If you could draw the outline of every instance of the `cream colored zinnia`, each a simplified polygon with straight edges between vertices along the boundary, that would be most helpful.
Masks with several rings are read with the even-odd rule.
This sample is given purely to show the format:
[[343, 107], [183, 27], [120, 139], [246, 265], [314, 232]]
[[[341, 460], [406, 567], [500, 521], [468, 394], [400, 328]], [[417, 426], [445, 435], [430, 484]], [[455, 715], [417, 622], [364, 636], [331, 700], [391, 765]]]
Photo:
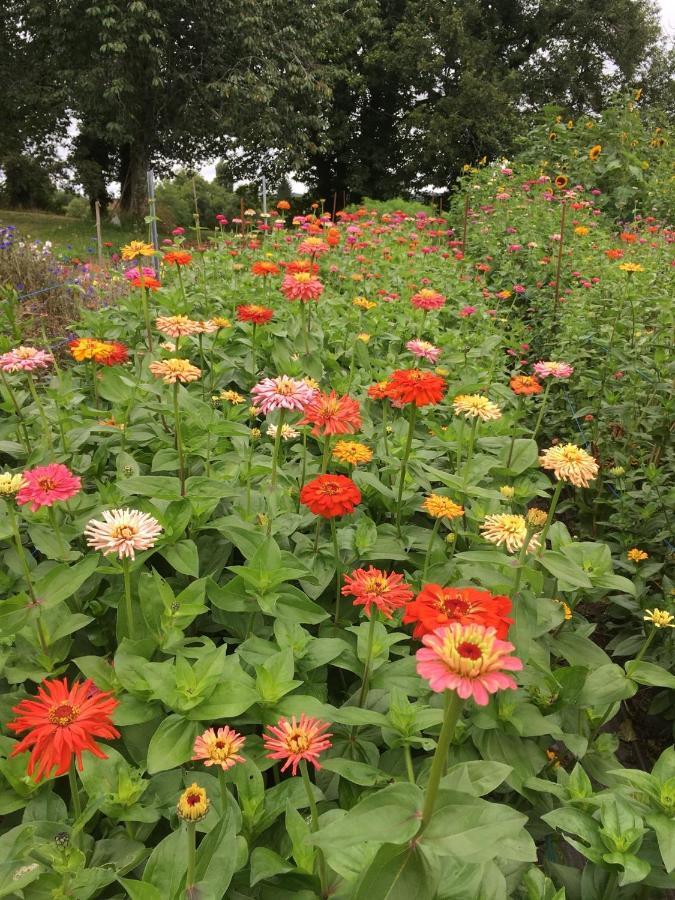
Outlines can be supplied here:
[[458, 415], [462, 414], [469, 418], [475, 418], [483, 421], [498, 420], [502, 415], [500, 407], [482, 395], [459, 395], [454, 399], [453, 404], [454, 411]]
[[[516, 552], [521, 550], [527, 537], [528, 528], [525, 516], [514, 514], [491, 514], [486, 517], [481, 528], [481, 534], [486, 540], [499, 546], [504, 545], [509, 552]], [[536, 551], [540, 545], [539, 539], [534, 534], [530, 539], [527, 550], [531, 553]]]
[[103, 511], [101, 520], [93, 519], [88, 522], [84, 531], [88, 546], [107, 555], [115, 553], [119, 559], [135, 559], [135, 551], [142, 551], [152, 548], [163, 529], [153, 516], [134, 509], [124, 508]]
[[573, 444], [566, 444], [549, 448], [539, 458], [540, 465], [545, 469], [552, 470], [556, 479], [568, 482], [578, 487], [588, 487], [590, 482], [596, 478], [598, 473], [598, 465], [590, 454]]
[[8, 472], [0, 473], [0, 495], [7, 496], [17, 493], [24, 484], [24, 479], [22, 474], [15, 474]]

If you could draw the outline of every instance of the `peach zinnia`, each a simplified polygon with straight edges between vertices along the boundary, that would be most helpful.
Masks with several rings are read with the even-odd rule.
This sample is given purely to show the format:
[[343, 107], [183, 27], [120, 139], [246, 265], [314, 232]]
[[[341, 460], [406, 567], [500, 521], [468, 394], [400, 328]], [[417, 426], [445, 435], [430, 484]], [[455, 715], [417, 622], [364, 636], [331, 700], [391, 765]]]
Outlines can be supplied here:
[[431, 516], [436, 519], [445, 518], [452, 520], [460, 517], [464, 515], [464, 508], [447, 497], [436, 494], [431, 494], [425, 498], [422, 504], [422, 508]]
[[176, 315], [165, 317], [158, 317], [155, 324], [159, 331], [172, 338], [195, 335], [200, 331], [199, 322], [195, 321], [184, 315]]
[[129, 558], [135, 560], [135, 552], [150, 549], [155, 545], [157, 538], [162, 533], [162, 527], [154, 517], [140, 511], [127, 508], [102, 511], [103, 521], [92, 519], [87, 523], [84, 532], [88, 546], [107, 555], [115, 553], [119, 559]]
[[173, 358], [162, 361], [157, 361], [150, 364], [149, 371], [157, 377], [162, 379], [166, 384], [189, 383], [198, 379], [201, 375], [201, 369], [190, 364], [188, 360], [180, 358]]
[[300, 764], [304, 760], [311, 763], [320, 770], [319, 755], [333, 745], [329, 739], [332, 735], [328, 732], [329, 724], [318, 719], [302, 714], [299, 721], [293, 715], [290, 721], [282, 716], [276, 726], [267, 725], [268, 733], [263, 734], [263, 740], [268, 759], [285, 760], [281, 773], [290, 767], [294, 777]]
[[[515, 514], [493, 514], [487, 515], [481, 528], [481, 534], [486, 540], [499, 546], [504, 545], [508, 552], [512, 553], [521, 550], [526, 540], [528, 529], [527, 521], [524, 516]], [[537, 536], [533, 535], [530, 539], [527, 550], [531, 553], [538, 549], [540, 544]]]
[[245, 742], [245, 737], [226, 726], [216, 729], [208, 729], [196, 738], [194, 743], [192, 761], [202, 760], [207, 767], [218, 765], [224, 771], [239, 763], [245, 762], [245, 758], [238, 754]]
[[416, 653], [418, 674], [428, 680], [431, 690], [435, 692], [454, 690], [461, 699], [473, 698], [479, 706], [486, 706], [490, 695], [500, 690], [517, 688], [516, 681], [505, 672], [522, 670], [523, 664], [520, 659], [509, 654], [515, 649], [513, 644], [497, 639], [495, 629], [476, 624], [467, 625], [451, 624], [421, 638], [425, 646]]
[[30, 512], [35, 512], [43, 506], [51, 507], [55, 502], [66, 501], [79, 492], [81, 488], [81, 480], [79, 476], [75, 476], [65, 465], [58, 463], [51, 463], [46, 466], [38, 467], [31, 470], [26, 470], [23, 474], [24, 483], [17, 493], [16, 500], [19, 505], [30, 504]]
[[543, 469], [552, 470], [557, 480], [569, 482], [575, 486], [587, 488], [590, 482], [598, 476], [598, 465], [592, 456], [583, 449], [571, 444], [566, 444], [548, 448], [538, 459]]
[[349, 575], [345, 576], [345, 583], [341, 590], [342, 596], [353, 596], [353, 606], [363, 606], [367, 616], [371, 616], [373, 606], [383, 614], [387, 619], [391, 619], [393, 610], [404, 607], [413, 597], [413, 591], [406, 583], [403, 575], [396, 573], [387, 573], [371, 566], [366, 569], [356, 569]]

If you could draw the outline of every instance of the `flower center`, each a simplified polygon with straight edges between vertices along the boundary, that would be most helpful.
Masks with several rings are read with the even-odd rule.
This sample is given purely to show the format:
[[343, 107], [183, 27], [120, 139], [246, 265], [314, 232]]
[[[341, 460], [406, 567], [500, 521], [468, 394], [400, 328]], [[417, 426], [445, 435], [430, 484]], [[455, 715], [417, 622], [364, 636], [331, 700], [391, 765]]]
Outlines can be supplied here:
[[321, 488], [322, 493], [332, 496], [336, 495], [340, 491], [339, 485], [334, 482], [327, 482], [322, 485]]
[[332, 399], [324, 402], [321, 406], [321, 414], [327, 416], [334, 415], [338, 413], [339, 409], [339, 401], [336, 399]]
[[70, 725], [77, 718], [78, 712], [78, 708], [69, 703], [63, 703], [51, 708], [48, 714], [48, 718], [53, 725], [64, 727]]
[[443, 595], [435, 602], [438, 609], [448, 615], [464, 615], [470, 612], [471, 607], [466, 601], [458, 597]]
[[287, 745], [290, 750], [295, 753], [307, 751], [310, 746], [310, 741], [307, 735], [299, 732], [293, 732], [287, 739]]
[[294, 388], [292, 384], [288, 381], [279, 381], [277, 384], [276, 392], [283, 396], [289, 396], [293, 394]]
[[195, 792], [187, 793], [186, 801], [189, 807], [195, 806], [202, 802], [201, 794]]
[[117, 525], [110, 531], [113, 538], [121, 538], [127, 540], [132, 538], [137, 534], [136, 529], [132, 526], [127, 524], [125, 525]]
[[47, 476], [37, 479], [39, 487], [45, 492], [54, 490], [55, 486], [55, 483], [53, 479]]
[[295, 280], [299, 283], [308, 283], [311, 278], [310, 272], [298, 272], [295, 276]]
[[386, 593], [388, 588], [388, 583], [387, 579], [381, 576], [373, 576], [366, 579], [364, 585], [367, 592], [380, 595]]
[[480, 659], [482, 655], [480, 648], [474, 643], [467, 641], [458, 644], [457, 651], [460, 656], [467, 659], [476, 660]]

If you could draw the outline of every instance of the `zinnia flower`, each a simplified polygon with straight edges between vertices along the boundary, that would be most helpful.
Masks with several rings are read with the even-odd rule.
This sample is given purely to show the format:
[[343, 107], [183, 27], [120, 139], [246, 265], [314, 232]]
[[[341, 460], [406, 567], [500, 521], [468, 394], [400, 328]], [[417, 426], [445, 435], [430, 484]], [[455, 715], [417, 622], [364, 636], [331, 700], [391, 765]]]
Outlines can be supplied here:
[[438, 292], [430, 289], [424, 288], [412, 296], [410, 302], [415, 308], [422, 309], [427, 311], [440, 308], [446, 303], [446, 298]]
[[416, 357], [425, 359], [432, 363], [436, 363], [442, 351], [429, 342], [421, 339], [414, 339], [407, 342], [405, 346]]
[[557, 480], [566, 481], [578, 487], [588, 487], [590, 482], [596, 478], [598, 473], [598, 465], [592, 456], [582, 449], [572, 444], [566, 444], [549, 448], [539, 458], [540, 465], [545, 469], [552, 470]]
[[189, 265], [192, 260], [192, 255], [186, 251], [169, 251], [164, 254], [162, 261], [166, 264], [172, 266], [181, 267]]
[[120, 364], [128, 360], [128, 351], [125, 345], [119, 342], [112, 342], [89, 338], [79, 338], [68, 343], [69, 350], [74, 359], [79, 362], [90, 360], [106, 366]]
[[303, 411], [316, 392], [302, 380], [297, 380], [284, 375], [273, 378], [266, 378], [252, 388], [251, 393], [257, 408], [265, 415], [279, 409]]
[[195, 321], [184, 315], [177, 315], [165, 317], [157, 317], [155, 322], [157, 330], [168, 336], [173, 338], [193, 335], [198, 334], [200, 329], [199, 322]]
[[566, 363], [553, 361], [541, 361], [534, 364], [533, 368], [536, 375], [542, 378], [553, 377], [557, 379], [568, 378], [574, 372], [574, 368], [570, 365]]
[[535, 395], [541, 393], [543, 389], [536, 377], [525, 375], [513, 376], [509, 382], [511, 389], [516, 395], [525, 396]]
[[330, 727], [328, 723], [302, 714], [298, 722], [294, 715], [290, 721], [282, 716], [276, 726], [267, 726], [269, 734], [263, 734], [263, 741], [267, 754], [267, 758], [278, 760], [285, 760], [281, 773], [291, 766], [292, 775], [295, 776], [300, 762], [305, 760], [313, 764], [316, 769], [320, 769], [319, 755], [332, 746], [331, 734], [325, 730]]
[[472, 697], [479, 706], [486, 706], [490, 695], [500, 690], [517, 688], [516, 681], [505, 671], [520, 671], [524, 666], [519, 658], [509, 655], [514, 648], [513, 644], [497, 639], [495, 630], [478, 624], [463, 625], [451, 624], [423, 637], [424, 647], [417, 651], [417, 673], [429, 681], [431, 691], [455, 690], [461, 699]]
[[24, 478], [22, 474], [14, 474], [9, 472], [0, 473], [0, 496], [10, 496], [16, 494], [25, 483]]
[[425, 498], [422, 504], [422, 508], [431, 516], [437, 519], [446, 518], [451, 520], [460, 517], [464, 515], [464, 508], [447, 497], [436, 494], [431, 494]]
[[510, 598], [502, 595], [494, 596], [489, 591], [468, 587], [443, 587], [439, 584], [430, 583], [425, 585], [415, 599], [408, 604], [403, 619], [404, 624], [415, 623], [413, 637], [418, 638], [435, 631], [440, 627], [455, 623], [465, 625], [476, 624], [494, 628], [499, 639], [506, 639], [509, 626], [514, 622], [509, 616], [512, 606]]
[[396, 370], [390, 377], [386, 392], [387, 397], [394, 401], [402, 404], [413, 403], [418, 407], [422, 407], [439, 403], [443, 397], [446, 389], [446, 384], [443, 378], [430, 372], [425, 372], [418, 369]]
[[190, 822], [197, 822], [206, 817], [210, 807], [210, 802], [205, 790], [194, 782], [180, 796], [176, 808], [178, 815], [182, 820]]
[[637, 548], [631, 548], [627, 553], [627, 558], [631, 561], [637, 563], [641, 562], [648, 559], [648, 553]]
[[151, 548], [155, 545], [157, 537], [161, 534], [162, 528], [157, 520], [149, 514], [127, 508], [102, 511], [103, 521], [92, 519], [87, 523], [84, 532], [88, 546], [107, 555], [115, 553], [119, 559], [129, 558], [135, 560], [135, 551], [143, 551]]
[[[508, 551], [513, 553], [522, 549], [526, 538], [528, 529], [526, 520], [524, 516], [515, 514], [491, 514], [486, 517], [481, 528], [481, 534], [486, 540], [499, 546], [504, 545]], [[532, 553], [539, 548], [538, 536], [532, 535], [528, 547], [528, 552]]]
[[[281, 430], [281, 439], [285, 442], [298, 438], [301, 435], [299, 431], [286, 423], [283, 423]], [[270, 438], [275, 439], [278, 431], [278, 426], [274, 424], [267, 425], [267, 434]]]
[[337, 460], [350, 465], [357, 465], [367, 463], [371, 461], [373, 456], [372, 450], [365, 445], [355, 441], [338, 441], [335, 445], [332, 451], [332, 457]]
[[629, 262], [621, 263], [618, 268], [623, 271], [630, 273], [643, 272], [644, 268], [641, 264], [637, 263]]
[[155, 291], [161, 288], [161, 283], [157, 278], [150, 276], [142, 276], [144, 277], [137, 276], [130, 281], [130, 284], [134, 287], [143, 288], [147, 290]]
[[387, 399], [388, 395], [387, 391], [389, 386], [389, 380], [382, 380], [368, 387], [367, 392], [369, 398], [373, 400], [380, 400]]
[[121, 248], [121, 256], [123, 260], [132, 260], [138, 257], [149, 256], [153, 256], [155, 253], [154, 247], [148, 243], [140, 241], [132, 241]]
[[81, 488], [81, 479], [73, 474], [65, 465], [58, 463], [52, 463], [23, 472], [24, 485], [19, 489], [15, 499], [19, 505], [30, 504], [30, 512], [35, 512], [43, 506], [51, 507], [53, 503], [67, 500], [79, 492]]
[[286, 298], [291, 301], [299, 300], [304, 303], [314, 300], [316, 302], [324, 290], [324, 286], [319, 279], [314, 277], [309, 272], [299, 272], [291, 274], [287, 271], [280, 289]]
[[62, 680], [46, 680], [39, 686], [37, 696], [23, 700], [11, 710], [17, 714], [17, 718], [7, 723], [8, 728], [17, 733], [29, 732], [11, 752], [12, 757], [31, 749], [27, 770], [29, 776], [37, 769], [34, 781], [38, 782], [56, 768], [55, 776], [66, 774], [75, 755], [78, 768], [82, 770], [82, 753], [87, 751], [102, 759], [107, 758], [93, 738], [113, 739], [120, 736], [110, 719], [118, 701], [108, 692], [100, 692], [90, 679], [70, 686], [66, 678]]
[[453, 402], [453, 407], [456, 414], [463, 414], [468, 418], [474, 418], [479, 419], [484, 422], [494, 420], [498, 420], [502, 415], [500, 407], [482, 395], [458, 395]]
[[354, 606], [364, 606], [366, 615], [371, 617], [373, 605], [389, 620], [392, 616], [392, 611], [405, 606], [413, 596], [413, 591], [406, 583], [403, 575], [396, 573], [388, 574], [371, 566], [366, 569], [356, 569], [349, 575], [345, 575], [345, 583], [341, 590], [342, 596], [352, 596]]
[[273, 318], [274, 314], [273, 310], [264, 306], [255, 304], [244, 304], [236, 307], [237, 318], [241, 321], [249, 321], [256, 325], [260, 325], [265, 324]]
[[238, 754], [245, 742], [245, 737], [226, 726], [216, 729], [208, 729], [196, 738], [194, 743], [192, 761], [202, 760], [207, 767], [218, 765], [224, 772], [238, 763], [245, 763], [245, 758]]
[[300, 423], [313, 425], [311, 433], [315, 436], [323, 435], [352, 434], [360, 429], [362, 423], [358, 401], [346, 395], [338, 396], [334, 390], [329, 393], [321, 392], [315, 392], [304, 411], [304, 416]]
[[675, 616], [674, 616], [666, 611], [655, 608], [652, 610], [645, 610], [644, 620], [649, 622], [657, 628], [666, 627], [671, 628], [675, 628]]
[[54, 359], [51, 353], [22, 345], [5, 353], [0, 356], [0, 368], [2, 371], [12, 373], [21, 371], [26, 372], [31, 372], [48, 367], [53, 363]]
[[330, 250], [329, 246], [321, 239], [317, 237], [308, 237], [298, 246], [298, 252], [301, 254], [313, 256], [320, 255]]
[[156, 377], [161, 378], [167, 384], [174, 384], [178, 382], [187, 383], [197, 380], [201, 375], [201, 369], [190, 364], [188, 360], [180, 358], [172, 358], [165, 360], [152, 362], [149, 366], [149, 371]]
[[305, 484], [300, 493], [300, 502], [309, 508], [311, 512], [324, 518], [332, 518], [351, 513], [355, 507], [361, 502], [361, 494], [358, 488], [350, 478], [342, 475], [323, 474]]

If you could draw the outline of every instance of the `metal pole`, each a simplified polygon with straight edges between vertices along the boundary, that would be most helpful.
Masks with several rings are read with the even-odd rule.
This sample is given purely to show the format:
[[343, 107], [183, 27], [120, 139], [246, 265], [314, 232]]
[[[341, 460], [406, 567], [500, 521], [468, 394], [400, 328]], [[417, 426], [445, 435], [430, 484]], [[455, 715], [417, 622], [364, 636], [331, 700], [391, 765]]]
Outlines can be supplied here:
[[266, 216], [267, 212], [267, 185], [265, 176], [262, 176], [262, 202], [263, 212]]
[[150, 221], [149, 226], [150, 236], [150, 240], [156, 252], [152, 259], [152, 263], [156, 277], [159, 277], [160, 262], [159, 253], [159, 245], [157, 225], [156, 214], [155, 187], [153, 170], [147, 170], [147, 177], [148, 199]]
[[95, 200], [95, 211], [96, 231], [97, 239], [98, 261], [99, 266], [103, 266], [103, 252], [101, 226], [100, 205], [100, 200]]

